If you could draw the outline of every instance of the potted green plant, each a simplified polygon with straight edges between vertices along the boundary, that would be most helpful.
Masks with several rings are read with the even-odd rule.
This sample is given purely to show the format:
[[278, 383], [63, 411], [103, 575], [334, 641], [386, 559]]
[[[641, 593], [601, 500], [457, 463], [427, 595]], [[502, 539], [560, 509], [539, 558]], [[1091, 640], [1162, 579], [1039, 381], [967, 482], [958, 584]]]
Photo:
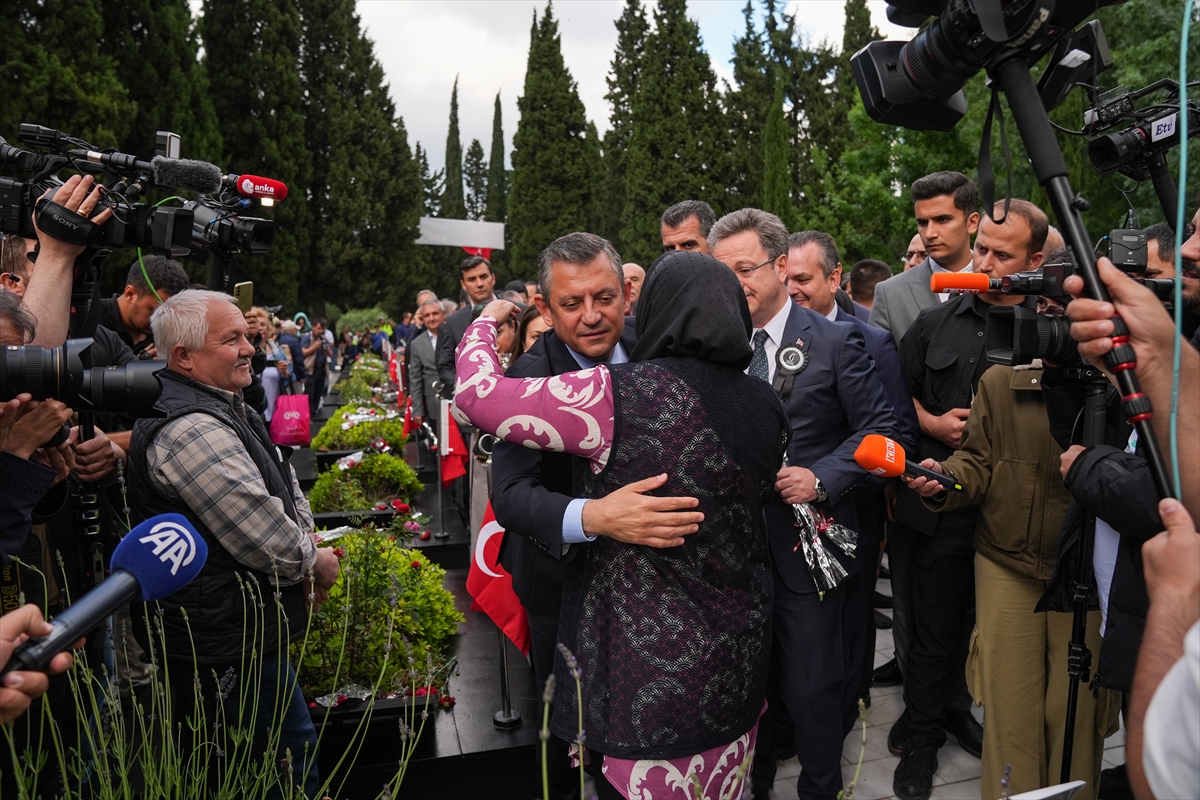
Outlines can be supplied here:
[[351, 731], [366, 730], [355, 758], [366, 763], [393, 762], [400, 740], [431, 712], [454, 705], [445, 680], [453, 666], [447, 659], [447, 647], [464, 618], [455, 608], [453, 594], [443, 586], [445, 571], [417, 550], [405, 548], [393, 529], [359, 528], [323, 545], [334, 547], [342, 562], [339, 576], [326, 601], [312, 614], [307, 638], [293, 649], [300, 681], [315, 724], [326, 732], [320, 749], [322, 775], [333, 777], [339, 766], [333, 757], [347, 749]]
[[363, 456], [359, 462], [346, 461], [320, 474], [309, 493], [309, 503], [318, 525], [333, 527], [346, 524], [353, 515], [392, 517], [392, 502], [407, 503], [424, 488], [415, 471], [401, 459], [389, 454], [370, 453]]
[[403, 416], [394, 408], [375, 403], [352, 403], [339, 408], [325, 424], [311, 442], [311, 447], [315, 454], [318, 472], [324, 471], [340, 459], [352, 453], [371, 449], [380, 439], [396, 453], [401, 452], [406, 439], [404, 432]]

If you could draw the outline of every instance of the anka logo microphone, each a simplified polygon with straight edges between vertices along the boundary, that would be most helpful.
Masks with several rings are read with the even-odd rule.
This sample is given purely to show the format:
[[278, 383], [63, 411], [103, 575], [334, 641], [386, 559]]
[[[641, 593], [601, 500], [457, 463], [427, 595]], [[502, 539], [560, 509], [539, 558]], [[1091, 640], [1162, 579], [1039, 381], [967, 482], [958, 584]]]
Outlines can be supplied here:
[[235, 189], [241, 196], [277, 200], [285, 200], [288, 194], [288, 188], [286, 183], [274, 179], [248, 174], [226, 176], [225, 183]]
[[196, 539], [192, 530], [171, 520], [165, 520], [154, 525], [148, 534], [138, 539], [141, 544], [153, 544], [152, 553], [165, 564], [169, 562], [171, 566], [171, 574], [176, 576], [180, 567], [190, 565], [196, 557], [197, 551]]
[[119, 608], [135, 600], [150, 602], [167, 597], [181, 590], [197, 577], [206, 562], [208, 551], [206, 544], [185, 516], [173, 513], [154, 517], [139, 524], [120, 541], [111, 556], [111, 574], [97, 586], [85, 594], [52, 620], [52, 631], [44, 637], [30, 639], [17, 647], [9, 661], [0, 671], [0, 677], [14, 670], [45, 670], [53, 656], [66, 650], [94, 629]]

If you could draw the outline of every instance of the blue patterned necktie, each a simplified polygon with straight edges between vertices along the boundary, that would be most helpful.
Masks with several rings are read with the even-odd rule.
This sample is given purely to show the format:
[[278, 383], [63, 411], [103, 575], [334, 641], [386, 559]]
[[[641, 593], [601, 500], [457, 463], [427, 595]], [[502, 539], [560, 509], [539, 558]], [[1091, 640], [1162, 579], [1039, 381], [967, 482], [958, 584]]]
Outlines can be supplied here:
[[765, 348], [768, 335], [765, 329], [760, 329], [753, 335], [753, 355], [748, 374], [758, 378], [770, 384], [770, 375], [769, 364]]

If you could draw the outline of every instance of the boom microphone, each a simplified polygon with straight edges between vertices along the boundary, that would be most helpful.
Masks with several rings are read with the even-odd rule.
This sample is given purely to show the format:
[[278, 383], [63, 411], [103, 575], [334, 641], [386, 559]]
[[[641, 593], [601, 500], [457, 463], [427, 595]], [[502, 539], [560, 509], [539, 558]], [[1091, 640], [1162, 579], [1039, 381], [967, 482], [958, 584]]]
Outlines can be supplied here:
[[992, 279], [981, 273], [936, 273], [930, 277], [930, 289], [936, 293], [954, 290], [977, 294], [982, 292], [998, 290], [1001, 288], [1001, 279]]
[[226, 175], [223, 180], [225, 184], [234, 188], [243, 196], [266, 199], [281, 200], [286, 199], [288, 192], [287, 185], [280, 181], [255, 175], [243, 174], [241, 175]]
[[53, 657], [66, 650], [120, 607], [133, 600], [153, 601], [170, 595], [182, 589], [199, 574], [207, 559], [207, 544], [183, 515], [171, 513], [157, 516], [143, 522], [126, 534], [114, 551], [111, 560], [112, 573], [98, 586], [85, 594], [52, 621], [52, 632], [44, 637], [32, 638], [17, 647], [9, 661], [0, 671], [0, 678], [14, 670], [44, 671]]
[[202, 194], [214, 194], [220, 190], [223, 176], [220, 169], [215, 165], [205, 161], [186, 159], [174, 159], [156, 155], [152, 161], [152, 173], [155, 184], [159, 186], [175, 188]]
[[905, 452], [902, 446], [890, 438], [877, 434], [867, 434], [856, 450], [854, 456], [859, 466], [870, 473], [889, 478], [904, 475], [912, 478], [923, 477], [938, 483], [946, 490], [962, 491], [963, 487], [952, 478], [920, 465], [906, 462]]

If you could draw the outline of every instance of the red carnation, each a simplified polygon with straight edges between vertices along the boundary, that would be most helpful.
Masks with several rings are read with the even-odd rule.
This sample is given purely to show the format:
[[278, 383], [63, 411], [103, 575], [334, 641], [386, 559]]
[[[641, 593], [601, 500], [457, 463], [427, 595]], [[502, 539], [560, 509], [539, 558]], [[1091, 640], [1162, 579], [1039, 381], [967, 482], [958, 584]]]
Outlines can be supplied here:
[[345, 554], [342, 548], [334, 548], [333, 553], [336, 557], [340, 558], [344, 557]]
[[440, 707], [445, 708], [449, 708], [455, 705], [456, 699], [452, 696], [447, 695], [441, 697], [439, 701]]
[[417, 569], [421, 567], [421, 563], [420, 561], [416, 561], [414, 560], [411, 564], [411, 568]]
[[431, 531], [425, 530], [419, 536], [420, 540], [425, 541], [429, 540], [431, 537]]

